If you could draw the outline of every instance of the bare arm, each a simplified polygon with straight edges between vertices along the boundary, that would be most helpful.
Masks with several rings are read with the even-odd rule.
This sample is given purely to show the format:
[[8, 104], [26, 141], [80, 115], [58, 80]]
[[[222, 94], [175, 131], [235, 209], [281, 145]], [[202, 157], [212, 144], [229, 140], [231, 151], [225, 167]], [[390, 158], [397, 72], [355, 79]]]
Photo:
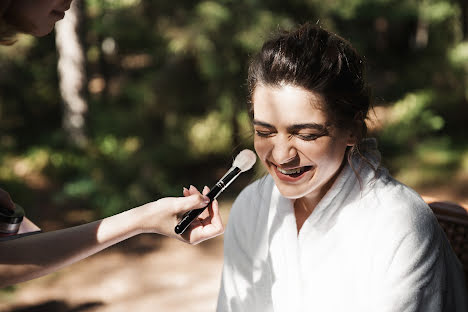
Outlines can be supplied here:
[[205, 198], [197, 191], [187, 197], [173, 198], [164, 198], [101, 220], [78, 226], [61, 230], [24, 237], [14, 240], [0, 242], [0, 287], [3, 287], [42, 276], [85, 258], [112, 245], [141, 233], [157, 233], [176, 238], [191, 244], [195, 244], [223, 233], [223, 227], [216, 202], [209, 208], [209, 216], [192, 224], [183, 236], [175, 235], [174, 229], [180, 215], [189, 210], [205, 206]]

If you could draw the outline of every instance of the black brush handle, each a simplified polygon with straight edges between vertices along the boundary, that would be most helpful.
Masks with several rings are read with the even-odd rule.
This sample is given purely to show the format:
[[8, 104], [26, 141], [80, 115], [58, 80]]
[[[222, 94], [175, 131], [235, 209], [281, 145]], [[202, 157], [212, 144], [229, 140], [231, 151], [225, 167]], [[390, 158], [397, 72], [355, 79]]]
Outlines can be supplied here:
[[221, 193], [241, 172], [239, 168], [233, 167], [229, 172], [214, 185], [210, 191], [206, 196], [210, 199], [210, 203], [203, 208], [195, 209], [191, 210], [184, 214], [180, 222], [176, 226], [174, 230], [176, 234], [182, 234], [193, 221], [210, 205], [212, 201], [218, 197]]
[[210, 199], [210, 203], [204, 207], [202, 208], [191, 210], [185, 213], [182, 218], [180, 222], [176, 225], [175, 230], [174, 228], [176, 234], [182, 234], [193, 221], [194, 220], [204, 211], [215, 198], [216, 194], [220, 192], [222, 188], [216, 184], [210, 191], [207, 195]]

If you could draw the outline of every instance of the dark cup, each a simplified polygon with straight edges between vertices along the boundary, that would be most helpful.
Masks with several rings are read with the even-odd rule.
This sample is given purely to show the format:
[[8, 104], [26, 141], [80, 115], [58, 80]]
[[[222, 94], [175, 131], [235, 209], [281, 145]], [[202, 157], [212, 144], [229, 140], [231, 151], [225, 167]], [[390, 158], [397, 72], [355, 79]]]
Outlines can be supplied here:
[[0, 237], [15, 235], [18, 231], [25, 214], [23, 208], [15, 203], [14, 211], [0, 206]]

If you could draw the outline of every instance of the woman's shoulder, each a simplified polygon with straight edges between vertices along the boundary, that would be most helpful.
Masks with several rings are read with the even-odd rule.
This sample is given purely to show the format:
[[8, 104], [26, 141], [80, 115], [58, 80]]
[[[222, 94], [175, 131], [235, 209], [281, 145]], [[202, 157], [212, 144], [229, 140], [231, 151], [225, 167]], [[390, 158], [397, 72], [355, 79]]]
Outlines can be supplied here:
[[264, 203], [270, 199], [273, 185], [273, 180], [269, 174], [253, 182], [244, 188], [237, 197], [234, 203], [234, 206], [247, 206], [256, 205]]
[[260, 214], [264, 213], [268, 208], [269, 203], [274, 182], [269, 175], [257, 180], [250, 184], [242, 190], [235, 200], [230, 212], [228, 226], [235, 224], [244, 228], [248, 228], [250, 227], [255, 228], [255, 222], [257, 222]]
[[422, 230], [427, 234], [428, 231], [432, 232], [437, 221], [429, 206], [415, 190], [388, 175], [384, 175], [377, 179], [372, 187], [372, 191], [367, 194], [367, 203], [372, 206], [371, 209], [375, 209], [378, 218], [387, 225], [396, 227], [401, 229]]

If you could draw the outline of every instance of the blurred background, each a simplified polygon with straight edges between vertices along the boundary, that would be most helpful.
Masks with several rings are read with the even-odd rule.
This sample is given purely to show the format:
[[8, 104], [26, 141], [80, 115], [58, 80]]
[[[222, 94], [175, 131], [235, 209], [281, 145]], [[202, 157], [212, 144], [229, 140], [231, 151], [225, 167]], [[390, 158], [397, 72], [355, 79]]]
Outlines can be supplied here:
[[[369, 81], [373, 90], [374, 108], [369, 117], [371, 135], [377, 137], [385, 164], [394, 176], [423, 194], [463, 203], [468, 203], [468, 2], [464, 0], [263, 0], [178, 1], [120, 0], [75, 0], [65, 19], [57, 24], [55, 32], [41, 39], [21, 34], [14, 46], [0, 46], [0, 184], [40, 227], [48, 231], [95, 220], [165, 196], [180, 196], [183, 187], [192, 184], [200, 188], [215, 183], [231, 165], [233, 156], [243, 148], [252, 148], [252, 134], [246, 110], [246, 75], [248, 58], [260, 48], [264, 40], [279, 29], [287, 29], [311, 20], [349, 40], [367, 61]], [[191, 304], [191, 311], [212, 311], [216, 303], [222, 257], [222, 237], [194, 247], [152, 236], [142, 236], [130, 240], [58, 273], [0, 291], [0, 309], [7, 311], [129, 311], [177, 310], [182, 298]], [[253, 171], [242, 176], [220, 199], [226, 222], [232, 198], [244, 187], [262, 173], [258, 165]]]

